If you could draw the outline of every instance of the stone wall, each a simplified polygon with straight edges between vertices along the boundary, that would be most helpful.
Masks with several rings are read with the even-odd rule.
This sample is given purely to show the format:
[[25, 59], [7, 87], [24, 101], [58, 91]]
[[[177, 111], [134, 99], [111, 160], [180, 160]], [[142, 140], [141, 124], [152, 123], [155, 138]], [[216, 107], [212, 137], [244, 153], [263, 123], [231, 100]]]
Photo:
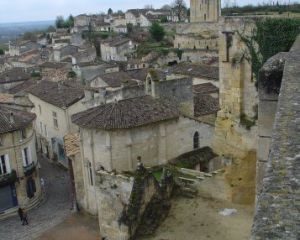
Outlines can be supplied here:
[[258, 198], [251, 239], [299, 239], [300, 235], [299, 223], [300, 215], [299, 207], [300, 187], [300, 136], [299, 138], [300, 124], [300, 96], [299, 92], [300, 86], [299, 78], [300, 72], [300, 37], [298, 37], [286, 60], [276, 114], [272, 137], [271, 150], [268, 159], [266, 172], [263, 179], [262, 187], [262, 191]]
[[[257, 93], [255, 85], [255, 80], [252, 75], [250, 63], [244, 58], [244, 54], [247, 53], [247, 48], [240, 38], [237, 32], [250, 35], [253, 27], [253, 20], [246, 18], [225, 18], [220, 22], [219, 37], [219, 54], [220, 76], [219, 82], [220, 96], [220, 110], [218, 114], [215, 126], [215, 134], [213, 144], [214, 151], [220, 155], [223, 155], [231, 161], [231, 165], [226, 168], [228, 178], [227, 179], [232, 185], [232, 201], [240, 203], [253, 203], [255, 198], [255, 183], [256, 161], [257, 137], [257, 128], [255, 125], [255, 121], [257, 101]], [[247, 126], [244, 120], [250, 120], [253, 126]]]

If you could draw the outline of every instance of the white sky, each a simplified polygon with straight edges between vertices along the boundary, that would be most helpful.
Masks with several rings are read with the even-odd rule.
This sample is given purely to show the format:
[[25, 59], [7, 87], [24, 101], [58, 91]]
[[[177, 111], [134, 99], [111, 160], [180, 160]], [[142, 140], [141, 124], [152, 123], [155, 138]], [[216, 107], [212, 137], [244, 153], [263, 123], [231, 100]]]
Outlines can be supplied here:
[[[107, 9], [111, 7], [115, 11], [120, 10], [118, 9], [124, 10], [132, 8], [143, 8], [147, 4], [152, 4], [156, 8], [158, 8], [165, 4], [170, 4], [172, 0], [101, 0], [0, 0], [0, 23], [7, 22], [20, 22], [27, 21], [50, 20], [54, 20], [59, 15], [67, 16], [70, 14], [77, 15], [83, 13], [94, 13], [107, 12]], [[272, 0], [229, 0], [235, 2], [239, 5], [263, 3], [263, 1], [267, 2]], [[189, 0], [185, 0], [188, 5], [189, 5]], [[295, 0], [296, 2], [300, 2], [300, 0]], [[279, 0], [282, 1], [288, 1], [290, 0]], [[227, 0], [220, 0], [223, 1], [229, 1]], [[290, 1], [294, 2], [294, 0]]]

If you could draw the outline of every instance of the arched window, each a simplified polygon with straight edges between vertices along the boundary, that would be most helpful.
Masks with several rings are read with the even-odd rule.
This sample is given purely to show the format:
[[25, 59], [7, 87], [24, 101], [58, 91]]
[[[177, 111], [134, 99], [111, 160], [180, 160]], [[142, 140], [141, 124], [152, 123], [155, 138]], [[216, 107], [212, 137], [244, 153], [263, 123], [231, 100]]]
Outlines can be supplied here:
[[200, 144], [199, 143], [199, 133], [197, 132], [195, 132], [193, 139], [193, 143], [194, 149], [198, 149]]

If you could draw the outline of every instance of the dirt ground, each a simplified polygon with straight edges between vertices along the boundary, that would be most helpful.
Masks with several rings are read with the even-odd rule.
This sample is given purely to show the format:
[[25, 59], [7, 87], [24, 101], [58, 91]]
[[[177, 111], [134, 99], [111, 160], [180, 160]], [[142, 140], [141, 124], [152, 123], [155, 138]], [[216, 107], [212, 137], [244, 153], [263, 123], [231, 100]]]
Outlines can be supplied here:
[[[206, 199], [199, 197], [194, 199], [190, 199], [179, 197], [173, 199], [172, 206], [168, 217], [156, 231], [154, 236], [145, 237], [138, 240], [205, 240], [209, 239], [214, 240], [245, 240], [249, 239], [253, 215], [253, 207], [249, 206], [233, 204], [225, 201], [219, 200]], [[223, 216], [218, 213], [225, 208], [234, 208], [238, 211], [236, 214], [229, 216]]]
[[99, 230], [98, 219], [85, 214], [73, 214], [68, 217], [65, 221], [51, 229], [47, 231], [41, 236], [36, 240], [93, 240], [100, 240]]

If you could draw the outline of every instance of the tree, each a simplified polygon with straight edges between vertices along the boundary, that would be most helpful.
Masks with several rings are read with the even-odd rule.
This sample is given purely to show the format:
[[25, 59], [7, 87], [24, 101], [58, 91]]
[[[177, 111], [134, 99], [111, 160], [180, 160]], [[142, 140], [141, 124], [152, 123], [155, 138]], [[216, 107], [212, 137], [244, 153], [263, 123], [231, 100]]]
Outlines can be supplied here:
[[163, 27], [157, 22], [154, 22], [151, 26], [149, 30], [150, 34], [151, 34], [152, 38], [159, 42], [159, 41], [163, 40], [163, 39], [165, 35], [165, 31]]
[[32, 32], [25, 32], [23, 36], [24, 41], [25, 40], [36, 41], [37, 39], [36, 34], [35, 34]]
[[113, 14], [113, 10], [110, 8], [109, 8], [107, 13], [108, 15], [112, 15]]
[[133, 32], [133, 24], [132, 23], [128, 23], [126, 24], [127, 28], [127, 33], [129, 34]]
[[175, 10], [177, 17], [178, 15], [178, 20], [181, 21], [181, 18], [184, 12], [185, 10], [186, 12], [186, 4], [184, 0], [174, 0], [173, 4], [172, 4], [174, 12]]
[[4, 55], [5, 54], [4, 50], [0, 48], [0, 55]]
[[149, 4], [148, 4], [143, 7], [146, 9], [153, 9], [153, 5]]
[[68, 19], [65, 23], [65, 27], [68, 28], [74, 27], [74, 18], [71, 14]]
[[55, 27], [53, 27], [52, 25], [48, 27], [47, 30], [48, 33], [53, 32], [55, 32]]
[[57, 29], [58, 28], [64, 28], [64, 24], [65, 22], [63, 16], [57, 16], [55, 23]]
[[161, 7], [162, 10], [171, 10], [172, 8], [173, 7], [168, 4], [166, 4]]

